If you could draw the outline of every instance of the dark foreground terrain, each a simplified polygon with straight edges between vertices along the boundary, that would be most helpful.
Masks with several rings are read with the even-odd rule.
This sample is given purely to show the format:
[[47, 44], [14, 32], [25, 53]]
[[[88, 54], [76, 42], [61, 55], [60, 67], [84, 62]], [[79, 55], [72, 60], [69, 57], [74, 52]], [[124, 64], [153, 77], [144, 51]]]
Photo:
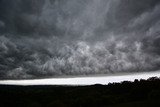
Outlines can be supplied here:
[[139, 80], [141, 81], [136, 80], [132, 82], [125, 81], [121, 83], [116, 83], [105, 85], [100, 85], [98, 84], [90, 86], [20, 86], [4, 85], [0, 85], [0, 107], [53, 107], [159, 107], [160, 105], [160, 79], [156, 77], [152, 77], [154, 78], [150, 78], [147, 80]]

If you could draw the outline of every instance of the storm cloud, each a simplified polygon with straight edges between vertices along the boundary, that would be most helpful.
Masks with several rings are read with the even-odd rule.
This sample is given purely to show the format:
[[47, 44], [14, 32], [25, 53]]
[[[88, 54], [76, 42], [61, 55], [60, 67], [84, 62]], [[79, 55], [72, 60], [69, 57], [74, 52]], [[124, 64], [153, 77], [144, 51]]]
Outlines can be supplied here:
[[37, 78], [54, 77], [68, 75], [79, 75], [102, 74], [130, 72], [148, 72], [160, 69], [160, 5], [159, 0], [0, 0], [0, 79], [20, 79]]

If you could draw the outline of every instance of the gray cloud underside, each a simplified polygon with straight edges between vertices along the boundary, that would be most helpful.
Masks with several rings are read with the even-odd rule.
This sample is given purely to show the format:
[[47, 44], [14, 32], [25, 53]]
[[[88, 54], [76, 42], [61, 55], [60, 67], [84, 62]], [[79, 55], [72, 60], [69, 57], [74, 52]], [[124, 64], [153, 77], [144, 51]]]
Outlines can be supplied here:
[[11, 0], [0, 0], [0, 79], [14, 79], [48, 77], [53, 77], [67, 75], [77, 75], [100, 74], [123, 72], [138, 72], [158, 70], [160, 69], [160, 35], [159, 37], [160, 29], [160, 7], [159, 0]]

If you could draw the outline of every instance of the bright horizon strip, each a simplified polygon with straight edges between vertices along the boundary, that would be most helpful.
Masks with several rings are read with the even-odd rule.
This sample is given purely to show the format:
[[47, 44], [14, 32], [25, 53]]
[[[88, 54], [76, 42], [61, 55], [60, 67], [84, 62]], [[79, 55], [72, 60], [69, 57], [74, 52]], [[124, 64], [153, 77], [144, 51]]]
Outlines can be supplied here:
[[103, 76], [82, 77], [68, 78], [56, 78], [42, 79], [26, 80], [2, 80], [1, 79], [0, 84], [7, 85], [5, 84], [10, 85], [89, 85], [98, 84], [107, 85], [109, 83], [119, 82], [126, 81], [134, 81], [136, 79], [140, 80], [141, 79], [147, 79], [151, 77], [160, 77], [160, 72], [158, 71], [154, 72], [137, 73], [124, 75], [106, 76], [105, 75]]

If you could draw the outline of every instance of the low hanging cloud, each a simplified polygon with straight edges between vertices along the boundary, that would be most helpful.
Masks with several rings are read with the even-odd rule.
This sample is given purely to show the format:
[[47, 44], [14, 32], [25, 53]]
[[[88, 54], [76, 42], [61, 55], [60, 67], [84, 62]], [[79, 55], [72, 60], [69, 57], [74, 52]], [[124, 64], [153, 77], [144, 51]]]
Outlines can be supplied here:
[[6, 0], [0, 0], [0, 79], [20, 79], [37, 78], [54, 77], [68, 75], [79, 75], [102, 74], [130, 72], [139, 72], [159, 70], [160, 68], [160, 39], [159, 32], [160, 15], [158, 11], [160, 7], [159, 0], [143, 0], [139, 1], [131, 0], [106, 0], [52, 0], [16, 0], [12, 1]]

